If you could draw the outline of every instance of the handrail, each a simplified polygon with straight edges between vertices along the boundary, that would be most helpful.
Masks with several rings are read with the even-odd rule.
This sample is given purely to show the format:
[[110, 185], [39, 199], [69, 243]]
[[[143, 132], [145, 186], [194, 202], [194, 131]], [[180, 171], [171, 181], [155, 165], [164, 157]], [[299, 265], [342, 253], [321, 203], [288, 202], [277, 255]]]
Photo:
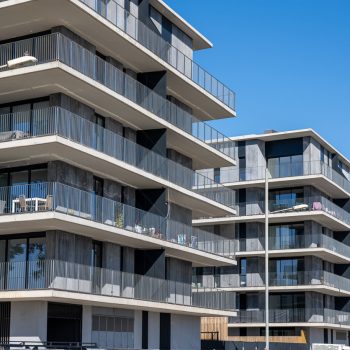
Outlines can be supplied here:
[[[276, 165], [268, 165], [269, 175], [271, 179], [278, 179], [294, 177], [318, 175], [322, 175], [335, 183], [347, 192], [350, 193], [350, 177], [348, 178], [321, 160], [317, 160], [313, 161], [292, 161], [288, 163]], [[258, 166], [256, 167], [245, 167], [247, 168], [229, 167], [220, 169], [220, 182], [226, 184], [233, 184], [242, 182], [259, 181], [263, 181], [265, 178], [265, 166]], [[207, 177], [214, 178], [214, 173], [212, 169], [200, 170], [201, 173]]]
[[189, 57], [178, 49], [162, 38], [161, 35], [154, 30], [149, 26], [129, 12], [123, 7], [118, 4], [115, 0], [110, 0], [109, 3], [102, 8], [102, 0], [79, 0], [84, 4], [114, 25], [160, 58], [165, 61], [177, 70], [220, 101], [232, 109], [235, 110], [235, 93], [230, 89], [196, 63]]
[[17, 185], [0, 188], [0, 215], [12, 215], [45, 212], [52, 211], [88, 220], [158, 239], [221, 256], [234, 257], [234, 244], [228, 239], [165, 217], [160, 216], [104, 197], [97, 196], [92, 192], [85, 191], [57, 182], [40, 182], [27, 185]]
[[4, 70], [9, 69], [5, 67], [9, 60], [28, 54], [32, 55], [38, 60], [36, 64], [42, 64], [50, 62], [58, 61], [68, 66], [103, 85], [122, 96], [180, 129], [222, 153], [234, 159], [234, 150], [232, 146], [233, 142], [218, 131], [206, 123], [196, 118], [191, 114], [136, 80], [118, 68], [102, 59], [93, 53], [67, 37], [60, 33], [54, 33], [12, 42], [6, 44], [0, 45], [0, 66], [5, 65]]
[[30, 110], [7, 114], [0, 114], [0, 142], [8, 142], [16, 140], [53, 135], [57, 135], [93, 149], [108, 155], [180, 186], [198, 194], [227, 206], [232, 206], [234, 194], [233, 191], [176, 162], [121, 136], [67, 110], [60, 107], [49, 107], [47, 108]]
[[209, 288], [198, 295], [189, 283], [152, 277], [148, 276], [79, 264], [71, 262], [49, 259], [45, 260], [14, 262], [0, 262], [0, 290], [6, 291], [51, 289], [98, 295], [151, 301], [195, 307], [208, 308], [223, 310], [230, 310], [232, 302], [229, 297], [234, 297], [234, 293], [220, 292], [216, 295]]

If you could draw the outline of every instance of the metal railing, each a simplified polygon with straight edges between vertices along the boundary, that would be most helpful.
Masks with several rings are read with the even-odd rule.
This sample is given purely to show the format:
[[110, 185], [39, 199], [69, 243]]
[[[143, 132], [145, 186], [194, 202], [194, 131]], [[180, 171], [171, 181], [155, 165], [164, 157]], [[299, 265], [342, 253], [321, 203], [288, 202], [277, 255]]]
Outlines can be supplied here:
[[[270, 323], [289, 323], [302, 322], [327, 323], [341, 325], [350, 325], [350, 313], [348, 312], [338, 310], [328, 309], [297, 308], [295, 309], [277, 309], [269, 311], [269, 319]], [[237, 316], [229, 317], [229, 323], [233, 324], [238, 323], [265, 323], [265, 310], [242, 310], [238, 312]]]
[[[324, 286], [334, 288], [340, 291], [346, 292], [350, 292], [350, 279], [327, 271], [315, 270], [311, 271], [300, 271], [284, 273], [278, 273], [271, 271], [269, 274], [269, 283], [270, 287], [317, 286]], [[250, 287], [265, 287], [265, 273], [251, 272], [242, 276], [237, 273], [216, 275], [193, 276], [193, 284], [199, 288], [207, 287], [212, 288], [242, 288], [242, 289]]]
[[125, 138], [81, 117], [76, 115], [71, 112], [60, 107], [52, 107], [43, 109], [37, 109], [8, 114], [4, 114], [0, 115], [0, 142], [3, 142], [28, 138], [52, 135], [57, 135], [93, 149], [103, 153], [160, 177], [212, 200], [228, 206], [232, 206], [234, 195], [233, 191], [214, 181], [199, 174], [191, 169], [164, 157], [157, 153]]
[[165, 61], [181, 73], [233, 110], [235, 109], [235, 93], [205, 70], [177, 48], [173, 46], [169, 42], [162, 38], [160, 34], [150, 28], [150, 26], [141, 21], [121, 6], [115, 0], [111, 0], [106, 4], [102, 3], [102, 0], [79, 0], [83, 3], [135, 40], [160, 58]]
[[[323, 175], [349, 193], [350, 193], [350, 179], [319, 159], [318, 161], [312, 161], [292, 162], [271, 166], [273, 165], [268, 165], [269, 175], [272, 179], [291, 177], [294, 177], [316, 175]], [[247, 181], [256, 181], [265, 179], [265, 166], [261, 166], [259, 167], [235, 168], [232, 167], [228, 168], [222, 168], [220, 171], [220, 182], [225, 184], [242, 182]], [[214, 175], [213, 170], [200, 171], [205, 176], [213, 178]]]
[[107, 62], [74, 41], [59, 33], [54, 33], [0, 45], [0, 65], [6, 65], [9, 60], [20, 57], [26, 54], [36, 57], [38, 64], [42, 64], [50, 62], [58, 61], [68, 66], [103, 85], [126, 98], [134, 103], [184, 131], [229, 157], [234, 158], [234, 149], [232, 146], [233, 142], [218, 131], [206, 123], [194, 117], [194, 116], [141, 83], [111, 64]]
[[234, 301], [234, 295], [225, 291], [219, 292], [210, 290], [202, 291], [198, 294], [190, 284], [124, 272], [63, 261], [53, 260], [36, 260], [38, 261], [8, 262], [0, 263], [0, 290], [7, 291], [52, 289], [65, 291], [142, 300], [213, 309], [224, 310], [230, 310]]
[[84, 191], [58, 182], [46, 182], [27, 185], [17, 185], [0, 188], [0, 215], [11, 215], [52, 211], [100, 223], [139, 234], [167, 241], [191, 248], [218, 255], [234, 257], [234, 251], [229, 250], [235, 248], [232, 241], [200, 229], [148, 212], [133, 207], [107, 198], [98, 196], [91, 192]]
[[[322, 233], [315, 233], [311, 234], [305, 234], [301, 236], [281, 237], [269, 237], [269, 250], [302, 249], [311, 249], [324, 248], [350, 259], [350, 246]], [[236, 245], [236, 252], [265, 251], [264, 236], [255, 235], [257, 236], [247, 239], [238, 239]]]
[[[318, 211], [322, 211], [329, 215], [350, 226], [350, 213], [326, 198], [322, 196], [312, 196], [310, 197], [298, 198], [287, 200], [269, 200], [269, 211], [271, 215], [275, 214], [294, 213]], [[235, 207], [238, 216], [243, 216], [264, 215], [264, 211], [265, 205], [264, 201], [258, 201], [254, 202], [239, 203]]]

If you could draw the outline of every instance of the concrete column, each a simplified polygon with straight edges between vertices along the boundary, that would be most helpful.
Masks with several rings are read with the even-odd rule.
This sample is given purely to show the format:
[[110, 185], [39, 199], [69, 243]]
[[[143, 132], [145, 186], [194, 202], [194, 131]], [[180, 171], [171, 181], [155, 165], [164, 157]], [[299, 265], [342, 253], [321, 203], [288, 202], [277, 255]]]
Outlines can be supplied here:
[[47, 308], [48, 303], [45, 301], [36, 301], [24, 302], [11, 302], [10, 339], [11, 342], [29, 341], [36, 342], [45, 342], [47, 339]]
[[92, 341], [92, 307], [89, 305], [83, 305], [82, 318], [82, 342], [85, 343], [91, 343]]
[[160, 345], [159, 340], [160, 342], [160, 314], [158, 313], [153, 312], [149, 312], [148, 316], [149, 318], [148, 339], [148, 348], [151, 349], [159, 349]]
[[171, 349], [184, 350], [190, 349], [194, 349], [198, 350], [201, 349], [200, 332], [200, 317], [171, 314]]
[[137, 349], [142, 349], [142, 310], [137, 310], [135, 311], [134, 328], [134, 348]]

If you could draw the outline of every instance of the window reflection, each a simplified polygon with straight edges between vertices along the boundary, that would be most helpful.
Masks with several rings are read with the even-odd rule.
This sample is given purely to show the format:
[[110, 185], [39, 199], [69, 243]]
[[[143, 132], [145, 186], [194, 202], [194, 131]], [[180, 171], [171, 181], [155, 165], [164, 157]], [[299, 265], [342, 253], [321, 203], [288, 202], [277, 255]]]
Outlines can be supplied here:
[[0, 262], [2, 262], [0, 279], [2, 289], [15, 290], [29, 288], [43, 288], [45, 285], [44, 262], [46, 258], [46, 240], [44, 236], [37, 237], [12, 238], [0, 240]]

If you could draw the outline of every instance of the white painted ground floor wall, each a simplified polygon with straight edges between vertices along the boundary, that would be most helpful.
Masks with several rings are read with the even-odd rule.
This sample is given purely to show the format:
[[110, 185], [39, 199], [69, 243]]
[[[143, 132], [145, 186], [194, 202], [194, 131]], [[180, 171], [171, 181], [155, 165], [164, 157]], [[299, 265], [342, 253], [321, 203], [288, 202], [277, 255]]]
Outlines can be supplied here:
[[[96, 342], [101, 348], [113, 349], [114, 348], [133, 348], [138, 349], [142, 348], [142, 310], [130, 310], [114, 308], [104, 308], [87, 305], [83, 305], [82, 310], [82, 339], [83, 343], [92, 343]], [[48, 301], [19, 301], [11, 303], [10, 336], [10, 342], [27, 341], [46, 341], [47, 333], [47, 323]], [[189, 316], [177, 314], [171, 314], [171, 349], [182, 350], [198, 350], [201, 348], [200, 337], [200, 318], [195, 316]], [[160, 333], [160, 313], [153, 312], [149, 312], [148, 317], [148, 349], [155, 349], [159, 348]], [[132, 322], [122, 324], [119, 332], [113, 332], [106, 321], [106, 326], [98, 326], [98, 322], [105, 322], [105, 319], [114, 320], [120, 322], [132, 320]]]

